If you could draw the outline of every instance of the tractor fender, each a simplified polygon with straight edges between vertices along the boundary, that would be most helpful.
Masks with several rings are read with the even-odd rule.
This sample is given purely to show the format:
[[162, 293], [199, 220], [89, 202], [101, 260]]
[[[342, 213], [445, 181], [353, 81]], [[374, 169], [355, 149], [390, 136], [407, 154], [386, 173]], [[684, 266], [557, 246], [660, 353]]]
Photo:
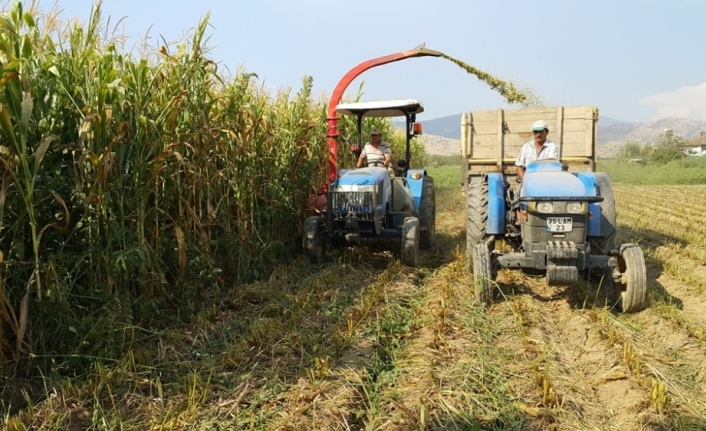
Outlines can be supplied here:
[[407, 175], [406, 177], [408, 186], [412, 195], [414, 203], [414, 211], [418, 212], [421, 206], [421, 201], [423, 189], [423, 179], [427, 172], [423, 169], [411, 169], [407, 171]]
[[505, 192], [505, 182], [501, 173], [491, 173], [487, 175], [488, 189], [488, 210], [487, 233], [496, 235], [501, 234], [505, 234], [506, 219]]
[[[587, 236], [601, 236], [601, 205], [597, 202], [589, 203], [588, 211], [593, 215], [588, 221], [587, 230]], [[587, 195], [590, 197], [598, 196], [596, 189], [596, 178], [595, 173], [577, 173], [576, 175], [583, 183], [587, 191]]]

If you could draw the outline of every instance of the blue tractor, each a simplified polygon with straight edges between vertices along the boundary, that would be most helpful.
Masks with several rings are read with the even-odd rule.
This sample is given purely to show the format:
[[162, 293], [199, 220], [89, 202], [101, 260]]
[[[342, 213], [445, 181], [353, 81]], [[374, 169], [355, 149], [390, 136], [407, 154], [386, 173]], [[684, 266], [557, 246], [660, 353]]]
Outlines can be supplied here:
[[396, 171], [380, 166], [370, 166], [354, 169], [341, 169], [333, 182], [328, 186], [325, 209], [318, 215], [310, 216], [304, 222], [303, 249], [312, 261], [319, 262], [324, 258], [326, 248], [330, 245], [358, 244], [365, 238], [375, 239], [394, 238], [399, 239], [399, 255], [402, 262], [409, 266], [417, 266], [419, 248], [427, 249], [433, 246], [435, 234], [435, 202], [434, 179], [423, 169], [412, 169], [410, 145], [412, 139], [422, 131], [416, 121], [416, 114], [423, 112], [423, 105], [417, 99], [339, 104], [335, 109], [339, 114], [356, 116], [359, 142], [356, 148], [363, 147], [363, 118], [405, 116], [406, 157], [398, 161]]
[[[538, 110], [481, 111], [464, 114], [462, 125], [463, 153], [467, 161], [465, 172], [465, 189], [467, 205], [467, 254], [474, 275], [476, 299], [489, 304], [494, 298], [496, 274], [501, 267], [544, 273], [548, 285], [573, 285], [593, 272], [604, 275], [603, 286], [610, 286], [615, 304], [625, 312], [636, 312], [648, 307], [646, 265], [642, 250], [635, 244], [616, 244], [617, 220], [611, 181], [606, 173], [594, 172], [595, 139], [597, 111], [594, 107], [559, 108]], [[523, 181], [518, 183], [513, 161], [523, 142], [528, 139], [531, 121], [545, 117], [559, 136], [555, 140], [561, 148], [560, 160], [538, 160], [527, 165]]]

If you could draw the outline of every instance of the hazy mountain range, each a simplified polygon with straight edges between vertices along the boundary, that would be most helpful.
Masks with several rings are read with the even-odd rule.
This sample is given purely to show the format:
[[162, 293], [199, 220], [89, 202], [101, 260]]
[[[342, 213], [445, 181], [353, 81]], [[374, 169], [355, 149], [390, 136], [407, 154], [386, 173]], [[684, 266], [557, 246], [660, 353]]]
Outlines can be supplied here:
[[[625, 142], [652, 143], [668, 129], [672, 130], [674, 134], [688, 140], [699, 137], [702, 132], [706, 132], [706, 121], [672, 117], [644, 122], [628, 122], [606, 117], [600, 117], [598, 127], [598, 136], [599, 156], [607, 157], [615, 154]], [[423, 128], [427, 150], [430, 154], [460, 154], [460, 114], [422, 121]], [[395, 123], [403, 126], [403, 123]]]

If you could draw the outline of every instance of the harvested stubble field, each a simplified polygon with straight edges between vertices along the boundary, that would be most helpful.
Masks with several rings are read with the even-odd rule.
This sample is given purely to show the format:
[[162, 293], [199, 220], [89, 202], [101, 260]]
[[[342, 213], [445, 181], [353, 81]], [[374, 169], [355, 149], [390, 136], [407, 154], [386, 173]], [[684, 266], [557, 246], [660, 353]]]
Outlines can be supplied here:
[[301, 258], [278, 268], [267, 281], [234, 288], [232, 298], [217, 297], [187, 326], [152, 335], [141, 350], [112, 365], [97, 366], [92, 376], [47, 388], [47, 396], [16, 415], [5, 417], [10, 429], [40, 429], [389, 430], [706, 430], [706, 247], [702, 210], [692, 197], [706, 194], [706, 186], [615, 186], [621, 232], [619, 241], [640, 243], [647, 257], [651, 308], [632, 316], [613, 313], [597, 282], [570, 289], [547, 288], [542, 280], [514, 271], [500, 272], [499, 285], [504, 299], [485, 309], [474, 303], [465, 254], [464, 200], [457, 187], [457, 167], [443, 167], [430, 171], [437, 178], [437, 245], [422, 254], [421, 268], [404, 268], [386, 248], [372, 245], [330, 251], [327, 263], [316, 267]]

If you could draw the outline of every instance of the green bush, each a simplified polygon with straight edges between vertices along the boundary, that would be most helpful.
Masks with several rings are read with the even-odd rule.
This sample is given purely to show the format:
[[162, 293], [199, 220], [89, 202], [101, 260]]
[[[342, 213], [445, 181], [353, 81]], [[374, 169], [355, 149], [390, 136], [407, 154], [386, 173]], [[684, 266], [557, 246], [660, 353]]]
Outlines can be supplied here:
[[616, 158], [622, 160], [641, 159], [645, 160], [649, 157], [652, 150], [651, 146], [632, 141], [628, 141], [621, 147], [616, 156]]
[[658, 148], [652, 151], [650, 159], [653, 162], [659, 164], [665, 164], [673, 161], [677, 161], [685, 158], [686, 156], [680, 149], [672, 147], [666, 147], [668, 148], [661, 147], [663, 148]]

